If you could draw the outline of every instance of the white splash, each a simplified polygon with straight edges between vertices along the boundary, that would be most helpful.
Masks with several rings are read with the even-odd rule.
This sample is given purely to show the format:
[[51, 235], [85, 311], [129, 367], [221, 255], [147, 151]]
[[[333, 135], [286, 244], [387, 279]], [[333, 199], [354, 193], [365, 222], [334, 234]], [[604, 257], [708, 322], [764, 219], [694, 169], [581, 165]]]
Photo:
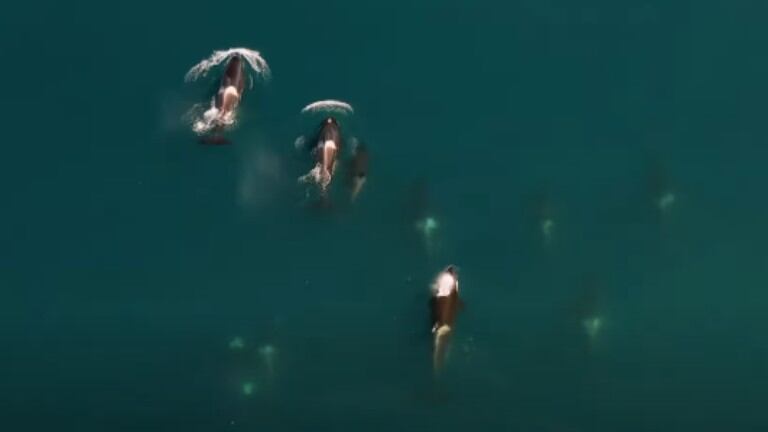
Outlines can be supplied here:
[[203, 60], [189, 70], [185, 76], [185, 81], [188, 82], [194, 81], [201, 77], [206, 76], [209, 71], [216, 66], [228, 60], [235, 55], [240, 55], [262, 79], [267, 80], [271, 77], [271, 71], [267, 63], [261, 56], [259, 52], [245, 48], [232, 48], [227, 50], [214, 51], [212, 55], [208, 58]]
[[303, 113], [326, 112], [330, 112], [342, 114], [353, 114], [354, 110], [352, 106], [345, 102], [337, 100], [322, 100], [320, 101], [314, 102], [304, 107], [301, 111]]
[[230, 127], [236, 123], [235, 111], [222, 116], [219, 110], [215, 105], [215, 98], [211, 100], [210, 105], [206, 108], [206, 104], [195, 104], [187, 113], [184, 117], [191, 125], [194, 132], [200, 135], [204, 134], [217, 127]]
[[313, 183], [317, 185], [320, 189], [321, 193], [325, 193], [331, 181], [331, 177], [329, 173], [322, 168], [322, 164], [317, 163], [308, 173], [298, 178], [298, 183]]
[[215, 100], [212, 100], [207, 109], [204, 104], [195, 104], [188, 112], [185, 117], [191, 124], [193, 131], [200, 135], [204, 134], [216, 128], [229, 128], [236, 123], [236, 111], [229, 112], [224, 115], [220, 115], [220, 111], [215, 105]]

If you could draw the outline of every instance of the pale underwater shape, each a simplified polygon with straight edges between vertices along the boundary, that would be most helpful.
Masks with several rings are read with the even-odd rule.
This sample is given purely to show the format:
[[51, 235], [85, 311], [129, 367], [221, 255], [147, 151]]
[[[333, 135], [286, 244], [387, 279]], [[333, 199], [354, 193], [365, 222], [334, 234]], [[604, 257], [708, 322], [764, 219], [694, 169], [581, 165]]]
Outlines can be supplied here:
[[266, 358], [274, 356], [276, 352], [276, 350], [273, 345], [269, 344], [267, 344], [262, 346], [258, 349], [259, 353], [259, 354]]
[[594, 340], [598, 335], [604, 324], [603, 318], [598, 316], [586, 318], [582, 321], [582, 324], [586, 333], [591, 340]]
[[416, 222], [416, 229], [423, 235], [426, 249], [429, 254], [434, 253], [435, 244], [435, 240], [434, 235], [436, 231], [439, 227], [439, 224], [435, 218], [431, 217], [427, 217], [423, 219]]
[[676, 197], [674, 193], [670, 191], [667, 191], [658, 198], [656, 203], [659, 210], [663, 212], [669, 209], [676, 201]]
[[550, 218], [545, 218], [541, 223], [541, 227], [542, 235], [544, 240], [547, 244], [551, 243], [554, 231], [555, 225], [554, 221]]
[[262, 359], [266, 367], [269, 378], [273, 377], [275, 370], [275, 358], [277, 354], [277, 350], [272, 344], [267, 344], [262, 346], [257, 350]]
[[416, 223], [416, 228], [423, 233], [426, 237], [431, 237], [432, 233], [440, 227], [436, 219], [432, 217], [426, 217], [425, 219], [421, 220]]
[[267, 204], [279, 194], [284, 178], [284, 170], [283, 163], [280, 157], [266, 146], [260, 146], [248, 151], [242, 162], [238, 190], [239, 203], [244, 206], [255, 207]]
[[245, 342], [243, 338], [239, 337], [235, 337], [230, 340], [230, 341], [228, 345], [231, 350], [239, 351], [245, 348]]
[[247, 396], [251, 396], [254, 392], [258, 391], [258, 384], [251, 381], [247, 381], [242, 384], [241, 389], [243, 395]]

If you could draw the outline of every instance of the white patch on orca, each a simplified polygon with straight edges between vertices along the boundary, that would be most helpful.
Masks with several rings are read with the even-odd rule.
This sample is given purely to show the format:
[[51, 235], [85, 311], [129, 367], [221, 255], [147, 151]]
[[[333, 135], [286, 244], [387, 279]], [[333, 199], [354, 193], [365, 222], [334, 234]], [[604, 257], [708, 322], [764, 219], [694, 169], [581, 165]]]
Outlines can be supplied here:
[[324, 143], [322, 148], [324, 149], [327, 147], [335, 150], [337, 148], [336, 143], [332, 140], [326, 140]]
[[258, 76], [265, 80], [269, 80], [271, 76], [271, 71], [267, 63], [263, 58], [258, 51], [251, 50], [247, 48], [232, 48], [227, 50], [214, 51], [212, 55], [208, 58], [203, 60], [189, 70], [185, 76], [185, 82], [191, 82], [197, 80], [198, 78], [206, 76], [211, 69], [228, 60], [235, 55], [240, 55], [251, 67]]
[[337, 100], [320, 100], [312, 103], [304, 107], [301, 111], [302, 114], [309, 113], [324, 112], [328, 112], [342, 114], [353, 114], [354, 110], [352, 106], [345, 102]]
[[440, 297], [446, 297], [450, 296], [453, 291], [456, 284], [456, 278], [451, 274], [447, 272], [443, 272], [439, 274], [432, 286], [432, 291], [435, 296]]
[[[325, 194], [332, 179], [332, 173], [323, 168], [323, 162], [317, 162], [313, 168], [306, 174], [298, 178], [298, 183], [315, 183], [320, 189], [321, 193]], [[336, 143], [332, 140], [327, 140], [320, 144], [316, 151], [325, 152], [325, 149], [337, 149]], [[330, 170], [334, 171], [335, 165]]]

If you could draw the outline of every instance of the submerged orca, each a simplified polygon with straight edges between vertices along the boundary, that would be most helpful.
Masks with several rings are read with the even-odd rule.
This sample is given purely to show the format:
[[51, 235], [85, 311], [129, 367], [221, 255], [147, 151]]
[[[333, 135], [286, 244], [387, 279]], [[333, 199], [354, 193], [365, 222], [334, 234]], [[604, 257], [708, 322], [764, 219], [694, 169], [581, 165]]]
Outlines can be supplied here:
[[350, 169], [352, 191], [351, 192], [351, 200], [354, 201], [361, 191], [367, 179], [368, 167], [368, 152], [366, 147], [363, 143], [356, 146], [356, 147], [351, 160], [351, 171]]

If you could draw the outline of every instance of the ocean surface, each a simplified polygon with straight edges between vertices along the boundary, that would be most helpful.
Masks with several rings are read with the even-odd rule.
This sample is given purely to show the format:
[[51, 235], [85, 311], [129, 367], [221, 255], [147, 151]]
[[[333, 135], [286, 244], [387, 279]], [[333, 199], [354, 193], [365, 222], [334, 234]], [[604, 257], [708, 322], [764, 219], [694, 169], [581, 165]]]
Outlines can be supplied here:
[[[24, 2], [7, 4], [0, 20], [2, 155], [0, 233], [0, 430], [9, 431], [523, 431], [540, 432], [639, 431], [768, 431], [768, 199], [768, 108], [767, 1], [450, 0], [318, 2]], [[311, 132], [319, 119], [299, 114], [305, 104], [330, 97], [351, 103], [356, 113], [341, 120], [345, 140], [367, 143], [372, 162], [363, 194], [351, 204], [343, 176], [334, 179], [329, 207], [319, 208], [295, 180], [313, 165], [310, 156], [293, 148], [296, 137]], [[246, 93], [230, 146], [202, 146], [183, 118], [192, 105], [209, 100], [216, 77], [186, 85], [185, 71], [216, 50], [234, 47], [259, 49], [274, 75]], [[427, 304], [431, 279], [451, 262], [459, 266], [464, 303], [444, 370], [433, 375]], [[429, 240], [415, 227], [426, 216], [439, 224]]]

